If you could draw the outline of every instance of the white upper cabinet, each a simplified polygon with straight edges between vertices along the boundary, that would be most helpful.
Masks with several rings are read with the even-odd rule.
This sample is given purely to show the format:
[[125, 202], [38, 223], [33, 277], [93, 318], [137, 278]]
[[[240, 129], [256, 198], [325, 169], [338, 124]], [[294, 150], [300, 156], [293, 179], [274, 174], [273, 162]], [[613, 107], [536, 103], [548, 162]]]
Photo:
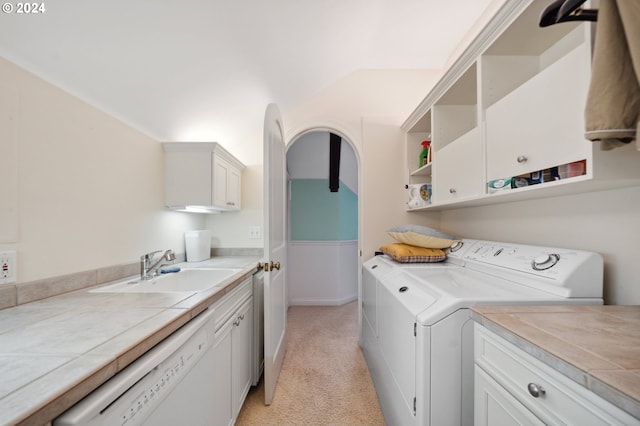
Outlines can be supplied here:
[[239, 210], [241, 206], [241, 175], [244, 165], [216, 142], [206, 143], [192, 142], [194, 143], [167, 142], [163, 144], [165, 155], [165, 205], [168, 209], [201, 212], [214, 212]]
[[482, 135], [478, 122], [477, 67], [474, 62], [445, 92], [435, 103], [432, 109], [432, 144], [433, 148], [432, 185], [433, 196], [432, 203], [441, 203], [456, 202], [467, 199], [472, 199], [482, 195], [484, 190], [483, 182], [484, 178], [484, 153]]
[[[440, 209], [487, 204], [597, 190], [621, 186], [640, 185], [640, 154], [633, 144], [609, 151], [602, 151], [599, 144], [585, 140], [584, 111], [591, 74], [592, 44], [596, 24], [581, 22], [567, 22], [542, 28], [538, 26], [541, 12], [550, 4], [550, 0], [515, 0], [506, 2], [452, 65], [403, 125], [406, 135], [407, 184], [430, 183], [432, 188], [431, 205], [410, 210]], [[421, 141], [430, 136], [433, 149], [431, 165], [424, 168], [417, 168]], [[505, 182], [505, 189], [495, 190], [496, 184]]]
[[584, 111], [590, 78], [591, 46], [592, 31], [588, 24], [563, 24], [542, 28], [538, 26], [541, 8], [546, 2], [535, 2], [522, 13], [491, 45], [479, 58], [483, 76], [480, 82], [486, 126], [487, 180], [513, 177], [547, 169], [582, 160], [592, 165], [591, 154], [594, 144], [584, 138]]

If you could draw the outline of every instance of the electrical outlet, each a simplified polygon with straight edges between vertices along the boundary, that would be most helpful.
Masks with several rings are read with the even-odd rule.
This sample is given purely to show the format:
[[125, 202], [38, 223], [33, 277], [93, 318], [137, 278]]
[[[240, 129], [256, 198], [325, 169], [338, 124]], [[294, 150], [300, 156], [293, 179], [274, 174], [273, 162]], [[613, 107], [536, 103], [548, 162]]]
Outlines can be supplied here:
[[249, 228], [249, 239], [260, 239], [261, 237], [261, 230], [260, 226], [253, 226]]
[[16, 266], [16, 251], [2, 251], [0, 254], [0, 284], [15, 283], [17, 279]]

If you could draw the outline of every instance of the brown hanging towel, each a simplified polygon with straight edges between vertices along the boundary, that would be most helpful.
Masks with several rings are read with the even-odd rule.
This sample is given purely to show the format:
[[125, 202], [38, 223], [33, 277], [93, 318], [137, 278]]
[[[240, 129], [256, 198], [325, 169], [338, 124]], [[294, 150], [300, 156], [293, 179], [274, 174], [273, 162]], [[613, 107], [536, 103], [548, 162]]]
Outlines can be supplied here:
[[640, 123], [640, 34], [640, 0], [601, 0], [599, 7], [592, 67], [592, 74], [585, 111], [586, 138], [592, 141], [601, 141], [601, 149], [606, 150], [625, 145], [635, 140], [640, 151], [640, 141], [637, 136]]

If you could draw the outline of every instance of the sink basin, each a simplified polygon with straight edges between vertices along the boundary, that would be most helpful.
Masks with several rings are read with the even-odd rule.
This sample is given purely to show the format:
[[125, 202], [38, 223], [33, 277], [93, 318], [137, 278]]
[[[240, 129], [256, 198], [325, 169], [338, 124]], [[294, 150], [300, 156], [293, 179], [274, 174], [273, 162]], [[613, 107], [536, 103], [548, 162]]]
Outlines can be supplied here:
[[220, 285], [224, 283], [225, 279], [241, 271], [241, 269], [227, 268], [209, 268], [205, 269], [184, 269], [179, 272], [160, 275], [150, 280], [131, 279], [91, 290], [90, 292], [131, 293], [183, 292], [198, 292], [207, 290]]

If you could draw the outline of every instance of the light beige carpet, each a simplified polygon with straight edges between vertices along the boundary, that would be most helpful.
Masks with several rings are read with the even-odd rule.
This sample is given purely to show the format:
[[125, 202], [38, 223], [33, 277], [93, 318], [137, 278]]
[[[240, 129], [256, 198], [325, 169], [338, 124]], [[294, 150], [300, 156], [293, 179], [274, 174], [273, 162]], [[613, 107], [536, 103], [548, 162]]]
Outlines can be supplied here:
[[375, 390], [361, 350], [358, 345], [358, 324], [357, 301], [341, 306], [294, 306], [288, 310], [288, 346], [272, 404], [264, 406], [264, 390], [262, 382], [251, 390], [238, 417], [236, 425], [283, 425], [385, 425]]

